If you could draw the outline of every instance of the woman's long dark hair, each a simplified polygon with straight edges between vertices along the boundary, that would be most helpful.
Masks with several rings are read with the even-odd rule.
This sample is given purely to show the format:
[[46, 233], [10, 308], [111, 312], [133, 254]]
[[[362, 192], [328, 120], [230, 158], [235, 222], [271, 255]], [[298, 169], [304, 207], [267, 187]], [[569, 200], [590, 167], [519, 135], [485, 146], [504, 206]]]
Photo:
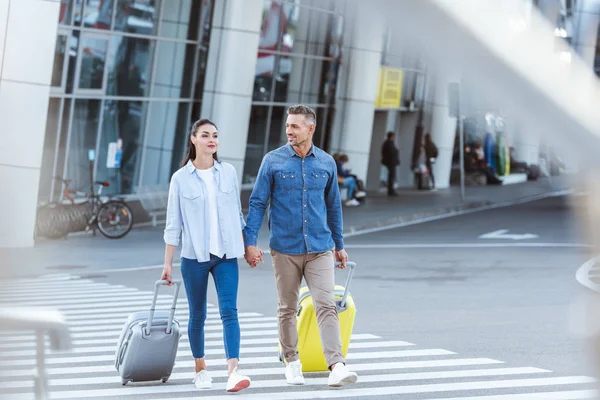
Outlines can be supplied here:
[[[191, 130], [190, 135], [188, 138], [188, 150], [186, 155], [182, 162], [181, 166], [185, 166], [190, 160], [195, 160], [196, 156], [196, 150], [194, 145], [191, 140], [191, 136], [195, 136], [200, 126], [207, 124], [212, 125], [216, 129], [218, 129], [215, 123], [214, 123], [208, 119], [200, 119], [193, 124]], [[217, 151], [213, 155], [213, 160], [219, 161], [217, 154]]]

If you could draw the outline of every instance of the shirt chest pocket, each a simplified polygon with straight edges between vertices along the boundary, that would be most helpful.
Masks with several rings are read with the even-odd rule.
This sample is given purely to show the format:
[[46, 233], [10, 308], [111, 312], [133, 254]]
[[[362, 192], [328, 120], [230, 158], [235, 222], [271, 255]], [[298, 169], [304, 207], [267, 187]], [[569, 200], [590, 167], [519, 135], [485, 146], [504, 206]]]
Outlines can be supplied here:
[[314, 190], [324, 190], [327, 184], [329, 177], [328, 171], [322, 170], [315, 170], [310, 174], [309, 185], [309, 189]]
[[204, 197], [201, 189], [199, 187], [194, 189], [189, 189], [181, 192], [181, 199], [182, 207], [186, 210], [197, 210], [201, 209], [204, 205]]
[[275, 174], [275, 183], [276, 187], [281, 189], [288, 190], [296, 189], [298, 186], [298, 178], [295, 172], [280, 171]]

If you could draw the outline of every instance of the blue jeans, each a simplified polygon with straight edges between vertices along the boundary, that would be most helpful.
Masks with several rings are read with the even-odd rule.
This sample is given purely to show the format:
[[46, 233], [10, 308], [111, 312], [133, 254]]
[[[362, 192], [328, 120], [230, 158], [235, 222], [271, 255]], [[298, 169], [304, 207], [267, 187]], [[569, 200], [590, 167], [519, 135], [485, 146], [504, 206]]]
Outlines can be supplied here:
[[205, 357], [204, 344], [204, 329], [207, 312], [207, 291], [209, 272], [213, 275], [218, 298], [219, 308], [223, 326], [225, 355], [227, 359], [239, 358], [240, 340], [240, 329], [237, 310], [237, 296], [239, 277], [238, 263], [236, 258], [230, 259], [216, 257], [211, 254], [210, 261], [200, 263], [194, 259], [181, 258], [181, 271], [187, 296], [189, 307], [188, 335], [193, 357], [198, 359]]
[[348, 189], [347, 197], [348, 199], [352, 199], [356, 190], [357, 184], [355, 178], [351, 177], [344, 177], [344, 182], [342, 186]]

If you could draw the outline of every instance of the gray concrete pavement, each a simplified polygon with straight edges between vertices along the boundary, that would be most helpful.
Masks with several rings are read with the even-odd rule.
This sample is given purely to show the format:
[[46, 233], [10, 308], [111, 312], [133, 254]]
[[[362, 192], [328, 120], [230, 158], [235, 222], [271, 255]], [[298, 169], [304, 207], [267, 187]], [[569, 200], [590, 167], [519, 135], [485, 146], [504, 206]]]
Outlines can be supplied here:
[[[276, 361], [276, 292], [269, 258], [255, 270], [241, 263], [239, 309], [242, 316], [243, 347], [250, 353], [242, 355], [242, 365], [250, 375], [254, 371], [255, 388], [242, 396], [249, 398], [315, 398], [454, 399], [472, 399], [477, 396], [499, 396], [494, 400], [535, 399], [538, 392], [543, 399], [595, 398], [590, 346], [573, 336], [569, 321], [573, 302], [584, 288], [576, 283], [573, 273], [585, 259], [565, 198], [554, 198], [347, 238], [348, 251], [359, 267], [351, 290], [358, 309], [349, 364], [360, 371], [361, 382], [353, 388], [342, 391], [327, 390], [320, 375], [311, 378], [305, 388], [288, 388], [282, 381], [281, 365]], [[81, 275], [85, 281], [53, 284], [59, 293], [76, 290], [79, 285], [103, 285], [105, 291], [118, 285], [141, 290], [127, 295], [127, 301], [113, 292], [104, 304], [91, 298], [84, 304], [64, 305], [73, 324], [93, 324], [78, 331], [81, 353], [56, 360], [54, 382], [55, 398], [99, 398], [103, 396], [128, 399], [203, 397], [214, 398], [222, 394], [224, 368], [217, 331], [211, 330], [211, 366], [217, 385], [215, 390], [204, 393], [195, 392], [189, 382], [190, 364], [187, 343], [184, 337], [174, 375], [168, 385], [143, 384], [121, 389], [111, 361], [112, 351], [102, 350], [101, 346], [114, 346], [111, 330], [118, 331], [120, 324], [115, 323], [113, 328], [96, 327], [91, 321], [109, 318], [143, 307], [148, 301], [150, 287], [161, 271], [159, 266], [154, 268]], [[532, 233], [540, 236], [533, 239], [479, 239], [480, 234], [506, 228], [511, 233]], [[13, 375], [25, 370], [25, 366], [0, 366], [0, 383], [9, 379], [24, 387], [25, 377], [2, 378], [9, 369]], [[0, 353], [0, 362], [23, 362], [23, 356], [4, 357]], [[185, 326], [185, 302], [183, 298], [179, 316]], [[217, 314], [212, 313], [209, 322], [213, 328], [219, 324]], [[209, 290], [209, 302], [217, 303], [212, 283]], [[107, 369], [97, 373], [85, 372], [96, 365]], [[36, 286], [35, 280], [14, 283], [31, 287]], [[18, 387], [11, 390], [12, 395], [28, 391]], [[7, 339], [0, 343], [0, 351], [12, 342]], [[29, 348], [26, 343], [18, 342], [18, 350]], [[338, 280], [343, 283], [345, 272], [338, 271]], [[536, 244], [540, 247], [518, 247], [523, 243]], [[107, 361], [94, 361], [96, 356], [104, 356]], [[85, 290], [92, 296], [92, 286]], [[96, 343], [107, 339], [109, 344]], [[556, 243], [569, 244], [560, 248]]]
[[[164, 251], [162, 236], [163, 225], [156, 228], [146, 227], [135, 229], [124, 238], [117, 240], [110, 240], [100, 236], [95, 237], [79, 234], [70, 236], [66, 239], [56, 241], [40, 239], [32, 249], [0, 249], [1, 268], [4, 273], [11, 276], [31, 276], [49, 273], [72, 271], [76, 272], [153, 265], [162, 263]], [[458, 188], [440, 190], [436, 192], [409, 190], [402, 190], [397, 198], [392, 198], [376, 193], [370, 193], [364, 204], [354, 208], [344, 208], [344, 231], [348, 233], [395, 224], [418, 222], [428, 218], [452, 214], [457, 212], [473, 210], [482, 207], [498, 205], [532, 199], [568, 188], [569, 184], [567, 177], [562, 177], [552, 183], [545, 179], [534, 182], [505, 186], [467, 187], [467, 199], [462, 202]], [[264, 222], [259, 238], [259, 245], [267, 248], [269, 232]]]

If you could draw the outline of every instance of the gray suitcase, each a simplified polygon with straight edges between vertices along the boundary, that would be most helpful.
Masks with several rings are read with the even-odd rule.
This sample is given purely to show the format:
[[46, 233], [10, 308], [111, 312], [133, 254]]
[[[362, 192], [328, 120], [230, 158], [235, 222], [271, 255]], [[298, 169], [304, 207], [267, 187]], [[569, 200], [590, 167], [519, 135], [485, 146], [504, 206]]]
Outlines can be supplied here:
[[164, 383], [169, 379], [175, 362], [179, 340], [181, 335], [179, 323], [174, 317], [179, 290], [181, 285], [181, 281], [173, 281], [175, 292], [172, 305], [170, 311], [155, 311], [159, 287], [168, 281], [158, 280], [155, 285], [152, 303], [149, 311], [135, 312], [128, 317], [120, 336], [115, 356], [115, 366], [121, 377], [123, 385], [132, 382], [160, 380]]

